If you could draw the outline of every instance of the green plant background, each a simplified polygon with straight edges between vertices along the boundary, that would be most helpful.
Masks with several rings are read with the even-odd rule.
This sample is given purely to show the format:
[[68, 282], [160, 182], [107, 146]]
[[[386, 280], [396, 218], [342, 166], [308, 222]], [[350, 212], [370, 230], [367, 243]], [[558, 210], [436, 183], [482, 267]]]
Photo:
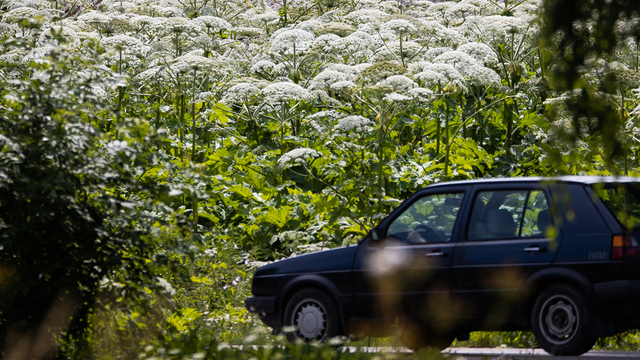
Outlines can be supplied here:
[[[332, 345], [291, 345], [276, 337], [244, 308], [253, 270], [261, 264], [299, 254], [355, 243], [390, 211], [419, 188], [436, 182], [492, 177], [578, 175], [638, 175], [640, 103], [638, 40], [629, 30], [639, 15], [630, 11], [613, 33], [615, 46], [586, 56], [570, 87], [556, 83], [565, 63], [556, 52], [563, 39], [544, 26], [553, 23], [535, 1], [473, 1], [419, 2], [352, 0], [276, 1], [239, 0], [137, 1], [0, 1], [0, 208], [0, 283], [3, 305], [0, 309], [0, 345], [6, 353], [14, 339], [28, 340], [45, 328], [58, 358], [196, 358], [440, 358], [429, 349], [414, 355], [347, 353]], [[530, 332], [476, 333], [456, 346], [531, 347], [536, 344]], [[45, 322], [52, 307], [38, 314], [23, 301], [37, 295], [48, 305], [70, 298], [79, 299], [81, 311], [54, 325]], [[638, 332], [634, 331], [598, 341], [598, 349], [637, 350]], [[342, 340], [349, 346], [397, 346], [395, 338]], [[65, 230], [54, 235], [39, 233], [36, 218]], [[22, 194], [24, 215], [16, 216], [11, 207]], [[55, 261], [67, 249], [80, 249], [66, 261]], [[78, 218], [89, 219], [85, 234], [75, 225]], [[590, 42], [598, 35], [588, 31], [580, 34]], [[61, 276], [51, 268], [77, 270]], [[37, 251], [53, 244], [53, 254]], [[241, 350], [235, 345], [265, 345]]]

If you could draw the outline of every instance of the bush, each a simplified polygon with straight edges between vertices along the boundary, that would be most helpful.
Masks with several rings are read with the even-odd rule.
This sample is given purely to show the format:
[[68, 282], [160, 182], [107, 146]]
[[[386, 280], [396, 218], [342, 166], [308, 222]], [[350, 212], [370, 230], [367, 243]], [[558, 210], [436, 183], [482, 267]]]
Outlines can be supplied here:
[[[108, 110], [91, 88], [100, 80], [74, 70], [81, 59], [54, 48], [29, 63], [5, 68], [15, 77], [0, 83], [5, 90], [3, 105], [0, 110], [0, 351], [5, 350], [5, 356], [25, 351], [31, 359], [45, 357], [55, 352], [55, 338], [74, 339], [81, 347], [88, 321], [98, 294], [118, 286], [125, 298], [139, 298], [145, 289], [157, 290], [156, 277], [159, 268], [168, 263], [166, 257], [158, 251], [158, 239], [163, 237], [157, 227], [170, 225], [171, 212], [154, 200], [154, 194], [163, 192], [162, 187], [150, 182], [141, 181], [141, 170], [154, 164], [158, 158], [153, 147], [160, 137], [145, 128], [144, 123], [133, 123], [121, 127], [120, 139], [107, 136], [96, 129], [94, 123], [100, 121], [98, 115]], [[20, 48], [20, 42], [4, 45]], [[164, 219], [157, 214], [166, 214]]]

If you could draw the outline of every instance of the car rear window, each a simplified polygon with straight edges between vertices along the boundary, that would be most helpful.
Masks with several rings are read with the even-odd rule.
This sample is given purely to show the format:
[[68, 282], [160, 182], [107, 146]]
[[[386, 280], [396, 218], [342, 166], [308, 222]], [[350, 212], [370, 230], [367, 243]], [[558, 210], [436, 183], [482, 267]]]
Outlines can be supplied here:
[[613, 215], [618, 219], [621, 224], [629, 229], [640, 228], [640, 183], [599, 183], [592, 186], [597, 195], [601, 198]]

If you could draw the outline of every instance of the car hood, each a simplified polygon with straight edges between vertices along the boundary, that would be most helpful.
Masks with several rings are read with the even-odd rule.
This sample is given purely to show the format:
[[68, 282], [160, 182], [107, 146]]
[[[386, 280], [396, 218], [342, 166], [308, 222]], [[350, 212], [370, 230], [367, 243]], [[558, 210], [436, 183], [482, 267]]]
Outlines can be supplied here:
[[254, 277], [268, 276], [270, 275], [295, 274], [312, 272], [317, 273], [332, 271], [351, 269], [358, 246], [349, 246], [292, 257], [263, 266], [256, 270]]

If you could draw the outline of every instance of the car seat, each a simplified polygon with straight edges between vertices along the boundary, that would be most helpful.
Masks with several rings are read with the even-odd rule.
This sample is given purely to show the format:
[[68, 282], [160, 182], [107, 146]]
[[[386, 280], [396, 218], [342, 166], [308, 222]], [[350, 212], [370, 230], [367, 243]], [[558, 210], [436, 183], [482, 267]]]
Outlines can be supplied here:
[[515, 237], [518, 225], [515, 222], [510, 212], [504, 209], [490, 210], [486, 215], [485, 223], [488, 235], [491, 238], [502, 238]]

